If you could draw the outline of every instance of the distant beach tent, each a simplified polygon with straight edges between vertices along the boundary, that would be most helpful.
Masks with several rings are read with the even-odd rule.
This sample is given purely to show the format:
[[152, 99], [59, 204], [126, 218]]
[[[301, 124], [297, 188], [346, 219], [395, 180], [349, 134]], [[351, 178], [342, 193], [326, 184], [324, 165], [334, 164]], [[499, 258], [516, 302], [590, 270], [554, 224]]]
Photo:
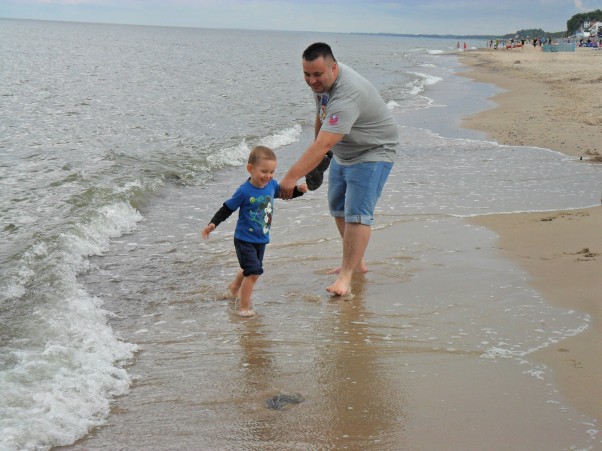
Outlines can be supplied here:
[[576, 43], [562, 43], [558, 44], [544, 44], [543, 47], [543, 51], [546, 52], [575, 52], [576, 50]]

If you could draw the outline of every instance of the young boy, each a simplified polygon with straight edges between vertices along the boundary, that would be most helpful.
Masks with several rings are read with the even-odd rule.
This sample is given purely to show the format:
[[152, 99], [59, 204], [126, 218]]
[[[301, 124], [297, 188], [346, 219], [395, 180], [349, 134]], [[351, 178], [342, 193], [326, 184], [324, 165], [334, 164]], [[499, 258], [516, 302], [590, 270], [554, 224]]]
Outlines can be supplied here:
[[[256, 315], [251, 306], [251, 297], [254, 286], [263, 271], [262, 263], [266, 245], [269, 241], [269, 232], [272, 220], [273, 200], [280, 196], [280, 188], [278, 182], [273, 179], [277, 159], [275, 154], [270, 148], [263, 146], [257, 146], [252, 149], [248, 159], [247, 170], [250, 175], [249, 179], [237, 189], [232, 198], [226, 201], [202, 231], [202, 238], [207, 239], [210, 233], [236, 210], [240, 209], [234, 237], [234, 243], [237, 256], [241, 269], [229, 286], [232, 295], [240, 298], [240, 307], [237, 312], [240, 316], [247, 317]], [[293, 197], [298, 197], [307, 191], [307, 185], [295, 187]]]

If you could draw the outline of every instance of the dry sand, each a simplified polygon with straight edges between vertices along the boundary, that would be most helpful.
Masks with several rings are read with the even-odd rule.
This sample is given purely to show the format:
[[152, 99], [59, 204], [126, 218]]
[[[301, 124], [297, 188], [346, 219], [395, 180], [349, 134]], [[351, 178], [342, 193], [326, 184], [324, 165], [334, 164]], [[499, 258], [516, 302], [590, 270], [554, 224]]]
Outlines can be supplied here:
[[[518, 261], [530, 275], [533, 286], [552, 304], [585, 312], [592, 317], [591, 327], [585, 332], [537, 352], [535, 357], [553, 369], [558, 386], [579, 410], [602, 421], [602, 303], [602, 206], [588, 209], [557, 212], [493, 215], [471, 219], [472, 223], [487, 227], [499, 235], [500, 252]], [[498, 107], [465, 119], [463, 126], [484, 131], [494, 140], [503, 144], [541, 147], [584, 158], [584, 164], [600, 164], [602, 149], [602, 50], [579, 49], [575, 52], [546, 53], [529, 45], [522, 49], [500, 50], [486, 49], [464, 54], [460, 60], [472, 69], [465, 75], [477, 81], [494, 84], [505, 90], [493, 98]]]
[[572, 52], [545, 53], [528, 45], [524, 49], [496, 50], [481, 50], [464, 54], [460, 61], [472, 69], [467, 76], [481, 82], [492, 83], [506, 90], [492, 98], [499, 106], [466, 119], [463, 123], [465, 127], [483, 130], [499, 143], [514, 145], [525, 145], [545, 148], [588, 159], [602, 156], [602, 73], [602, 50], [582, 49]]

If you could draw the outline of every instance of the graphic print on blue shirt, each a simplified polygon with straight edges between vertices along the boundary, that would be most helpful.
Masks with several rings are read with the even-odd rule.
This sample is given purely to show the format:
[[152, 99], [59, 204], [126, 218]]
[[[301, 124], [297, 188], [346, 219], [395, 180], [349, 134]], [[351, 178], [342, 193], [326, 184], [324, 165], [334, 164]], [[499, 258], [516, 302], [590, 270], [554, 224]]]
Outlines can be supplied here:
[[[251, 223], [262, 230], [263, 234], [268, 234], [271, 227], [273, 207], [272, 198], [269, 196], [260, 196], [256, 198], [251, 197], [249, 202], [257, 208], [249, 210], [250, 219]], [[253, 233], [253, 227], [248, 230]]]

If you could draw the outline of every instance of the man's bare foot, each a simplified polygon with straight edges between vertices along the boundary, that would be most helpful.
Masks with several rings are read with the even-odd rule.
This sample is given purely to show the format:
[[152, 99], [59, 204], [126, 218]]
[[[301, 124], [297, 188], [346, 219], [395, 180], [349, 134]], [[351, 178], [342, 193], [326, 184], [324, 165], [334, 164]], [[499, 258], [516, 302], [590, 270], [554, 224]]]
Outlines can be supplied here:
[[339, 279], [335, 280], [335, 283], [325, 289], [329, 292], [333, 295], [338, 296], [343, 296], [347, 295], [351, 293], [351, 291], [349, 283]]
[[[366, 273], [368, 272], [368, 268], [366, 264], [362, 263], [359, 268], [358, 268], [354, 271], [357, 273]], [[336, 267], [338, 268], [333, 268], [335, 269], [328, 270], [327, 274], [339, 274], [340, 272], [341, 267]]]

